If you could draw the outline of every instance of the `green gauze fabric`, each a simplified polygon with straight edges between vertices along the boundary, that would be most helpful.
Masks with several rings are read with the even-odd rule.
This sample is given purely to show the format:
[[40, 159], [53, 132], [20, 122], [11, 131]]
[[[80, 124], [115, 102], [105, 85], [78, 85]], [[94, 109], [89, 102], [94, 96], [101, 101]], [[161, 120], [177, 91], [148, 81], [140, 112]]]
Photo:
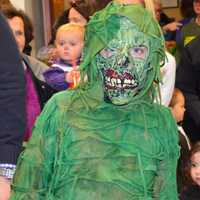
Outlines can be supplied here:
[[[156, 104], [152, 100], [155, 83], [159, 80], [159, 67], [164, 55], [162, 37], [158, 26], [149, 12], [140, 5], [122, 5], [115, 3], [111, 3], [106, 8], [95, 15], [88, 24], [86, 34], [86, 42], [81, 69], [83, 76], [87, 74], [88, 82], [80, 84], [77, 89], [65, 91], [57, 94], [49, 101], [38, 118], [33, 131], [33, 135], [25, 150], [20, 156], [12, 185], [12, 192], [10, 200], [155, 200], [177, 200], [176, 181], [176, 164], [179, 153], [178, 138], [176, 124], [169, 109]], [[145, 89], [127, 105], [119, 106], [105, 102], [101, 77], [94, 61], [97, 53], [106, 46], [106, 42], [112, 38], [115, 31], [118, 31], [119, 25], [117, 21], [107, 22], [112, 14], [126, 16], [140, 27], [142, 31], [149, 35], [156, 45], [152, 44], [155, 49], [151, 49], [152, 53], [149, 61], [152, 66]], [[112, 28], [106, 26], [111, 24]]]
[[[86, 73], [89, 78], [88, 84], [93, 87], [94, 83], [98, 80], [100, 74], [98, 70], [95, 62], [95, 58], [96, 54], [108, 44], [120, 29], [121, 24], [115, 15], [128, 17], [128, 19], [138, 26], [141, 32], [147, 35], [146, 36], [151, 38], [150, 49], [151, 49], [151, 53], [149, 57], [150, 64], [153, 69], [150, 72], [146, 85], [145, 89], [137, 96], [132, 100], [141, 99], [142, 95], [146, 95], [149, 91], [152, 94], [148, 94], [154, 97], [155, 87], [160, 80], [160, 64], [164, 64], [165, 51], [164, 50], [164, 41], [162, 33], [159, 25], [153, 18], [149, 12], [143, 8], [143, 6], [139, 4], [127, 5], [120, 5], [115, 2], [102, 11], [97, 13], [88, 23], [86, 31], [85, 46], [83, 54], [83, 61], [81, 67], [83, 74], [83, 78]], [[156, 84], [152, 85], [153, 80]]]

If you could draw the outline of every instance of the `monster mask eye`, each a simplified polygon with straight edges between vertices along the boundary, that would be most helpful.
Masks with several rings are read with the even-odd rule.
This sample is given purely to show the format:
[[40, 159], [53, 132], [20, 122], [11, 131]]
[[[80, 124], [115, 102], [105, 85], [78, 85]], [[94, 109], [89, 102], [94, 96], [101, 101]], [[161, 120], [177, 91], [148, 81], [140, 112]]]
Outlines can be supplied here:
[[110, 58], [112, 55], [113, 57], [114, 51], [115, 50], [108, 48], [103, 48], [105, 49], [101, 50], [100, 55], [104, 58]]
[[148, 51], [147, 47], [143, 46], [137, 46], [139, 47], [134, 47], [129, 49], [129, 52], [132, 57], [136, 59], [145, 59], [147, 57]]

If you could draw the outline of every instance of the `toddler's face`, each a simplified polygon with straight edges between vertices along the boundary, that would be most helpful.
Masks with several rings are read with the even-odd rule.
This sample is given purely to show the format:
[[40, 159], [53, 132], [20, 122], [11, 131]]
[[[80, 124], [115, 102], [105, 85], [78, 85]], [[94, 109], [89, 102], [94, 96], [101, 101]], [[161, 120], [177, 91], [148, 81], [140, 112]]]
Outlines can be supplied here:
[[80, 58], [83, 46], [83, 35], [81, 32], [77, 31], [66, 30], [64, 31], [60, 31], [57, 36], [56, 39], [56, 47], [58, 55], [59, 58], [72, 64], [73, 64]]
[[173, 106], [172, 111], [173, 109], [173, 114], [177, 122], [179, 122], [183, 121], [185, 109], [185, 101], [183, 96], [181, 95], [179, 95], [177, 103]]
[[199, 186], [200, 186], [200, 152], [196, 152], [191, 158], [191, 168], [190, 172], [192, 180]]

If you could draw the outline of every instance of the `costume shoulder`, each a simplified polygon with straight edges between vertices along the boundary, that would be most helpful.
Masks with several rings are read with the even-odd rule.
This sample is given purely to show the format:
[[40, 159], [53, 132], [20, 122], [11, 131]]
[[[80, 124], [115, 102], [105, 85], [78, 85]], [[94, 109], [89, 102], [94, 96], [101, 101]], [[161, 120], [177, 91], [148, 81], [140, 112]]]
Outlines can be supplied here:
[[[63, 115], [66, 113], [62, 110], [66, 104], [63, 103], [68, 101], [68, 95], [63, 92], [59, 94], [52, 97], [47, 103], [42, 112], [38, 118], [33, 129], [33, 133], [31, 139], [27, 144], [24, 151], [21, 154], [18, 160], [16, 172], [13, 180], [12, 187], [11, 200], [28, 199], [31, 197], [36, 200], [42, 199], [46, 195], [48, 188], [49, 182], [55, 178], [51, 176], [54, 170], [54, 166], [57, 160], [57, 151], [61, 142], [63, 141], [63, 134], [66, 123], [63, 123], [63, 120], [68, 120], [63, 118]], [[70, 93], [69, 91], [65, 93]]]
[[161, 116], [162, 119], [166, 121], [166, 120], [169, 121], [176, 126], [177, 126], [176, 122], [169, 107], [158, 104], [155, 103], [153, 108], [157, 110], [158, 110], [158, 116]]
[[172, 114], [170, 109], [168, 107], [156, 104], [154, 104], [154, 110], [156, 111], [158, 119], [159, 126], [158, 126], [160, 130], [158, 131], [161, 138], [162, 136], [164, 141], [165, 140], [168, 144], [169, 140], [171, 142], [169, 143], [173, 150], [176, 147], [178, 147], [178, 140], [179, 142], [178, 133], [178, 128], [175, 120]]

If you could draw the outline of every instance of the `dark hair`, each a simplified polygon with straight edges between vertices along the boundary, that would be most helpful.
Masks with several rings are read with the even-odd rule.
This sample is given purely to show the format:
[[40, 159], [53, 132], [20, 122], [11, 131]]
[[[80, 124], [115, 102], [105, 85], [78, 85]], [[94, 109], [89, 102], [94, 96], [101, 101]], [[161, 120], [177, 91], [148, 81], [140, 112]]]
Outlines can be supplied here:
[[55, 39], [57, 29], [62, 25], [67, 23], [69, 22], [68, 18], [69, 12], [72, 7], [77, 11], [88, 21], [90, 16], [91, 16], [96, 12], [104, 8], [111, 0], [73, 0], [75, 1], [71, 1], [70, 4], [71, 7], [63, 12], [57, 19], [54, 24], [52, 30], [52, 36], [50, 42], [49, 40], [49, 44], [53, 44]]
[[49, 46], [51, 44], [54, 44], [55, 39], [57, 30], [60, 26], [65, 24], [69, 22], [68, 17], [70, 8], [62, 12], [60, 16], [58, 17], [53, 25], [52, 30], [52, 36], [49, 42]]
[[190, 151], [190, 159], [195, 153], [200, 152], [200, 141], [199, 141], [195, 143], [192, 147]]
[[10, 1], [11, 0], [0, 0], [0, 10], [1, 10], [9, 8], [14, 8], [14, 7]]
[[[17, 17], [21, 18], [24, 24], [25, 41], [25, 45], [24, 49], [29, 48], [30, 48], [29, 44], [33, 39], [34, 38], [33, 31], [33, 27], [32, 23], [30, 19], [22, 10], [18, 10], [14, 8], [9, 7], [9, 8], [2, 9], [2, 13], [4, 14], [6, 18], [11, 19], [15, 17]], [[28, 55], [30, 53], [29, 51]]]
[[184, 18], [188, 18], [196, 16], [195, 15], [193, 8], [193, 1], [195, 0], [181, 0], [180, 9], [181, 14]]
[[76, 0], [72, 2], [71, 1], [71, 6], [75, 9], [88, 21], [90, 16], [91, 16], [96, 12], [102, 9], [110, 2], [112, 1], [110, 0]]

